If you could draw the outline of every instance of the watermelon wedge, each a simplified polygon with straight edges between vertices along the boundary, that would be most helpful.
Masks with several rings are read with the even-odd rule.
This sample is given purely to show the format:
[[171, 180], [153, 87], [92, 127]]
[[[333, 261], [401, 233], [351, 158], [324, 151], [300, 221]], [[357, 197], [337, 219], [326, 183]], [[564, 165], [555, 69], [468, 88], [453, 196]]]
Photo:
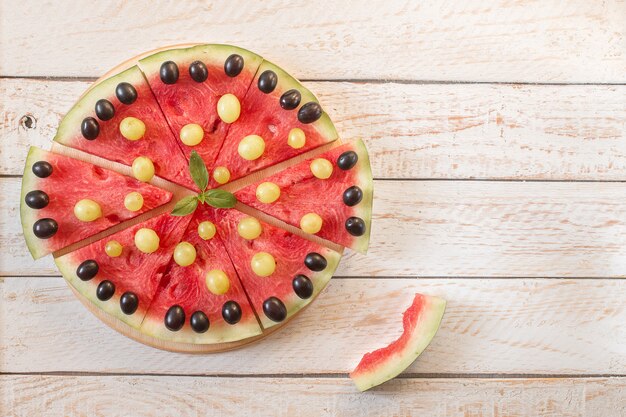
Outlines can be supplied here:
[[[86, 238], [170, 201], [173, 196], [170, 192], [89, 163], [46, 151], [31, 146], [26, 160], [22, 183], [20, 213], [25, 239], [32, 256], [36, 259]], [[99, 217], [91, 221], [80, 221], [74, 211], [82, 206], [84, 200], [90, 200], [96, 203], [101, 211]], [[125, 207], [125, 197], [131, 193], [139, 193], [143, 201], [142, 205], [133, 212]]]
[[446, 306], [446, 301], [438, 297], [416, 294], [412, 304], [403, 314], [403, 334], [395, 341], [388, 346], [369, 353], [365, 354], [356, 368], [350, 375], [359, 390], [364, 391], [396, 377], [410, 365], [425, 349], [430, 343], [439, 328]]
[[[305, 232], [312, 233], [343, 246], [349, 247], [363, 253], [367, 251], [369, 243], [372, 206], [372, 177], [367, 151], [362, 140], [351, 143], [347, 143], [315, 157], [301, 162], [254, 183], [236, 192], [235, 195], [239, 201], [262, 211], [296, 227], [302, 227]], [[280, 188], [280, 196], [275, 202], [263, 203], [256, 196], [258, 186], [266, 181], [275, 184]], [[307, 227], [306, 216], [319, 216], [317, 225]], [[313, 164], [320, 164], [322, 170], [327, 169], [321, 176]], [[329, 177], [320, 179], [316, 175], [323, 177]]]
[[[219, 237], [215, 236], [205, 240], [199, 235], [199, 228], [209, 222], [214, 225], [215, 211], [204, 206], [200, 206], [195, 213], [181, 240], [194, 246], [197, 255], [194, 262], [187, 266], [180, 266], [176, 261], [171, 261], [158, 289], [140, 329], [144, 333], [162, 339], [188, 343], [221, 343], [242, 340], [262, 333], [253, 310], [249, 303], [229, 257]], [[225, 279], [227, 283], [224, 288], [219, 288], [219, 279]]]
[[[327, 284], [334, 273], [341, 257], [339, 253], [279, 228], [253, 218], [235, 209], [216, 212], [217, 232], [223, 242], [262, 326], [267, 329], [287, 319], [309, 303]], [[251, 229], [257, 229], [255, 234], [249, 235]], [[244, 238], [241, 233], [249, 238]]]
[[[188, 158], [192, 150], [197, 151], [211, 170], [224, 141], [230, 124], [223, 121], [217, 113], [218, 100], [226, 94], [233, 94], [241, 103], [253, 79], [262, 60], [260, 56], [241, 48], [227, 45], [216, 45], [211, 44], [185, 48], [168, 50], [154, 54], [139, 61], [139, 67], [143, 71], [154, 94], [182, 150]], [[197, 124], [202, 128], [203, 134], [198, 144], [188, 145], [181, 140], [181, 132], [186, 125]]]
[[[337, 139], [337, 133], [331, 120], [321, 107], [316, 97], [298, 81], [283, 70], [268, 61], [264, 61], [260, 66], [254, 79], [241, 104], [241, 114], [237, 122], [231, 126], [215, 164], [216, 167], [224, 167], [228, 169], [231, 181], [266, 167], [283, 161]], [[252, 155], [242, 156], [240, 150], [245, 155], [246, 150], [241, 149], [242, 140], [252, 134], [261, 137], [264, 145], [259, 157], [253, 150]], [[213, 187], [220, 184], [213, 182]]]
[[[195, 188], [187, 171], [187, 162], [170, 130], [164, 117], [142, 73], [136, 65], [97, 84], [87, 91], [62, 120], [54, 140], [64, 145], [101, 157], [130, 166], [140, 157], [148, 158], [152, 163], [155, 175], [184, 186]], [[129, 127], [125, 137], [121, 130], [125, 125]]]
[[[158, 286], [174, 251], [192, 217], [175, 217], [165, 213], [146, 221], [125, 229], [86, 246], [55, 259], [58, 268], [69, 284], [77, 291], [102, 310], [135, 328], [139, 327], [156, 292]], [[145, 243], [139, 239], [145, 235], [154, 236], [158, 236], [157, 246], [147, 249], [152, 253], [146, 253]]]

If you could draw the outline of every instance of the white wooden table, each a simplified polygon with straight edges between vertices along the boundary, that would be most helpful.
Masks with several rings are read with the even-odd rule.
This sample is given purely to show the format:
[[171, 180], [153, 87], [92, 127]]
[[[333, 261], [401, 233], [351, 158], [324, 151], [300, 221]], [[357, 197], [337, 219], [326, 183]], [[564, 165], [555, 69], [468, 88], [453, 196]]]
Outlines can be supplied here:
[[[303, 416], [582, 416], [619, 417], [626, 413], [626, 2], [617, 0], [442, 2], [383, 1], [365, 7], [345, 2], [188, 2], [52, 2], [1, 0], [0, 15], [0, 416], [159, 416], [236, 415]], [[317, 93], [343, 138], [365, 138], [376, 177], [372, 245], [367, 257], [348, 253], [324, 294], [292, 323], [259, 344], [225, 354], [196, 356], [168, 353], [142, 346], [110, 330], [84, 309], [67, 288], [49, 257], [34, 263], [24, 246], [18, 214], [20, 178], [28, 145], [48, 146], [61, 116], [96, 76], [133, 55], [162, 45], [202, 41], [231, 43], [246, 47], [285, 67]], [[388, 343], [401, 332], [401, 313], [416, 291], [438, 295], [450, 300], [442, 326], [431, 346], [401, 377], [373, 391], [359, 394], [346, 376], [364, 353]]]

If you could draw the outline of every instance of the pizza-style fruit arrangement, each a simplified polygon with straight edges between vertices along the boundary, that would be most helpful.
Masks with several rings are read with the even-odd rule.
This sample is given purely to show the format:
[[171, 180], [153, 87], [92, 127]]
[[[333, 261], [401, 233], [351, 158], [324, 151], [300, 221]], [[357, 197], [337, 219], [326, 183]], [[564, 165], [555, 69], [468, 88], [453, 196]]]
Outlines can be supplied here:
[[161, 348], [184, 351], [216, 351], [234, 347], [258, 337], [286, 321], [312, 301], [329, 282], [346, 246], [365, 252], [369, 243], [372, 197], [372, 179], [367, 151], [362, 141], [342, 144], [330, 119], [312, 93], [279, 67], [244, 49], [225, 45], [201, 45], [163, 50], [121, 67], [89, 88], [61, 121], [50, 153], [33, 147], [27, 157], [22, 188], [21, 218], [28, 247], [35, 258], [52, 253], [57, 266], [78, 297], [105, 322], [136, 339]]

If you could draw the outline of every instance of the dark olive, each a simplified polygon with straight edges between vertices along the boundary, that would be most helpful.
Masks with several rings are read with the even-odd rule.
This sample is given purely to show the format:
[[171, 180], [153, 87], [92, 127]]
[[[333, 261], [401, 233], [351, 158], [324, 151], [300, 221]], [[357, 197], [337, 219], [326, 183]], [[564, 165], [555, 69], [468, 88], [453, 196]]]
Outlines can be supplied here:
[[222, 316], [225, 321], [230, 324], [235, 324], [239, 322], [241, 318], [242, 314], [240, 305], [236, 302], [231, 300], [223, 304], [222, 311]]
[[197, 311], [192, 314], [190, 320], [190, 324], [193, 330], [197, 333], [203, 333], [208, 330], [210, 325], [209, 320], [205, 313], [201, 311]]
[[263, 306], [263, 310], [266, 316], [271, 320], [275, 322], [281, 322], [286, 318], [287, 314], [287, 310], [283, 302], [279, 299], [275, 297], [270, 297], [264, 301]]
[[126, 82], [122, 82], [117, 85], [115, 93], [116, 93], [116, 96], [121, 103], [129, 105], [135, 102], [137, 98], [137, 92], [135, 88], [131, 84]]
[[224, 70], [226, 74], [230, 77], [235, 77], [240, 74], [244, 67], [244, 59], [241, 55], [235, 54], [231, 54], [226, 60], [224, 66]]
[[52, 166], [49, 162], [45, 161], [39, 161], [35, 163], [34, 163], [32, 167], [32, 171], [36, 176], [40, 178], [44, 178], [48, 177], [52, 174], [53, 170]]
[[361, 189], [357, 186], [352, 186], [344, 191], [343, 196], [343, 200], [344, 204], [351, 207], [356, 205], [361, 202], [363, 197], [363, 193]]
[[33, 232], [35, 236], [41, 239], [47, 239], [52, 237], [58, 230], [58, 223], [54, 219], [48, 218], [44, 218], [35, 222], [33, 226]]
[[318, 103], [314, 102], [310, 102], [305, 104], [299, 109], [298, 114], [298, 119], [301, 123], [306, 124], [312, 123], [318, 120], [322, 116], [323, 112], [321, 107]]
[[338, 157], [337, 162], [338, 167], [343, 170], [349, 170], [357, 164], [358, 160], [358, 154], [352, 150], [344, 152]]
[[87, 117], [82, 121], [81, 126], [81, 132], [84, 138], [88, 140], [92, 140], [96, 139], [99, 134], [99, 125], [96, 119], [92, 117]]
[[185, 321], [185, 313], [182, 307], [178, 305], [173, 305], [175, 306], [170, 307], [167, 312], [164, 319], [164, 323], [167, 329], [171, 331], [177, 331], [181, 329], [184, 325]]
[[114, 295], [115, 291], [115, 285], [111, 281], [107, 280], [103, 280], [98, 286], [96, 290], [96, 295], [98, 299], [102, 301], [106, 301], [110, 299]]
[[189, 73], [191, 78], [195, 81], [199, 83], [204, 82], [208, 77], [208, 70], [206, 66], [203, 62], [199, 61], [194, 61], [189, 67]]
[[125, 292], [120, 299], [120, 307], [123, 313], [127, 315], [131, 315], [137, 310], [139, 301], [138, 297], [135, 293], [131, 292]]
[[259, 90], [266, 94], [271, 93], [276, 88], [278, 80], [277, 74], [271, 70], [265, 70], [259, 77], [258, 82], [258, 86]]
[[41, 209], [45, 207], [49, 204], [49, 198], [47, 194], [43, 191], [39, 190], [34, 190], [27, 193], [25, 197], [25, 202], [28, 207], [35, 209]]
[[113, 118], [115, 114], [115, 110], [113, 104], [109, 101], [105, 99], [101, 99], [96, 102], [95, 107], [95, 111], [96, 115], [99, 119], [103, 121], [107, 121]]
[[311, 281], [307, 276], [299, 274], [295, 276], [292, 282], [292, 286], [294, 291], [299, 298], [303, 299], [307, 299], [311, 297], [314, 291], [314, 287]]
[[174, 84], [178, 81], [179, 75], [179, 70], [177, 65], [172, 61], [167, 61], [161, 64], [159, 75], [160, 73], [160, 78], [163, 83], [168, 84]]
[[301, 95], [299, 91], [295, 89], [291, 89], [281, 95], [279, 102], [281, 107], [286, 110], [292, 110], [298, 107], [300, 103], [301, 99]]
[[96, 260], [89, 259], [82, 262], [78, 267], [76, 271], [76, 275], [83, 281], [88, 281], [95, 277], [99, 271], [99, 265]]
[[309, 269], [317, 272], [321, 271], [325, 269], [327, 265], [327, 260], [320, 254], [315, 252], [311, 252], [306, 255], [304, 262], [305, 266]]
[[345, 223], [345, 227], [349, 234], [353, 236], [358, 237], [364, 235], [366, 230], [365, 222], [361, 218], [357, 217], [349, 217]]

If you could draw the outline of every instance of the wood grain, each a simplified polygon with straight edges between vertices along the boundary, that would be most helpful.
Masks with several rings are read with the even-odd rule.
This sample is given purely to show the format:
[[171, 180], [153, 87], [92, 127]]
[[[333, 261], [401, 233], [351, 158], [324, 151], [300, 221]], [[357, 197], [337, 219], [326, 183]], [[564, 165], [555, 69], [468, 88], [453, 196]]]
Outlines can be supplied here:
[[361, 6], [348, 2], [323, 1], [315, 2], [270, 0], [255, 4], [188, 2], [153, 2], [147, 14], [143, 3], [118, 1], [95, 4], [89, 2], [44, 4], [29, 0], [16, 5], [14, 1], [3, 0], [0, 6], [0, 76], [98, 76], [125, 59], [144, 51], [164, 45], [200, 41], [231, 43], [248, 48], [283, 66], [303, 79], [383, 79], [554, 82], [624, 82], [626, 78], [626, 42], [624, 20], [626, 5], [618, 0], [599, 2], [580, 0], [565, 2], [512, 1], [500, 0], [486, 4], [463, 1], [406, 2], [402, 1], [376, 1]]
[[134, 416], [222, 416], [235, 415], [280, 417], [298, 415], [303, 417], [346, 416], [374, 416], [379, 417], [406, 416], [463, 417], [477, 416], [494, 417], [504, 416], [511, 417], [533, 416], [554, 417], [617, 417], [626, 413], [626, 378], [534, 379], [508, 380], [456, 379], [396, 379], [370, 392], [358, 393], [349, 379], [343, 378], [257, 378], [251, 379], [227, 378], [126, 376], [99, 377], [93, 376], [30, 376], [8, 375], [0, 377], [0, 406], [8, 410], [7, 417], [23, 417], [36, 415], [127, 416], [130, 409]]
[[[460, 85], [406, 84], [391, 83], [307, 82], [307, 86], [317, 93], [335, 122], [343, 139], [363, 138], [367, 144], [375, 178], [502, 179], [596, 180], [626, 180], [626, 86], [549, 86], [488, 84]], [[0, 150], [0, 175], [21, 175], [28, 147], [32, 145], [48, 148], [61, 118], [90, 83], [83, 81], [63, 81], [0, 78], [0, 136], [5, 144]], [[33, 124], [28, 128], [25, 117], [33, 117]]]
[[[336, 276], [423, 276], [528, 277], [626, 277], [626, 188], [620, 183], [445, 181], [375, 181], [375, 196], [370, 250], [367, 256], [349, 252], [344, 256]], [[0, 276], [27, 275], [59, 275], [50, 257], [33, 262], [25, 247], [19, 216], [19, 200], [20, 178], [0, 178], [0, 217]]]
[[406, 371], [410, 374], [565, 374], [626, 375], [626, 330], [623, 325], [626, 320], [626, 280], [478, 279], [334, 279], [316, 301], [283, 328], [259, 342], [235, 351], [203, 356], [170, 353], [140, 345], [105, 326], [82, 306], [60, 278], [5, 278], [0, 285], [0, 369], [4, 372], [97, 372], [222, 375], [297, 374], [345, 374], [354, 368], [364, 353], [384, 346], [397, 338], [401, 331], [401, 316], [416, 292], [440, 296], [449, 302], [438, 334], [422, 356]]

